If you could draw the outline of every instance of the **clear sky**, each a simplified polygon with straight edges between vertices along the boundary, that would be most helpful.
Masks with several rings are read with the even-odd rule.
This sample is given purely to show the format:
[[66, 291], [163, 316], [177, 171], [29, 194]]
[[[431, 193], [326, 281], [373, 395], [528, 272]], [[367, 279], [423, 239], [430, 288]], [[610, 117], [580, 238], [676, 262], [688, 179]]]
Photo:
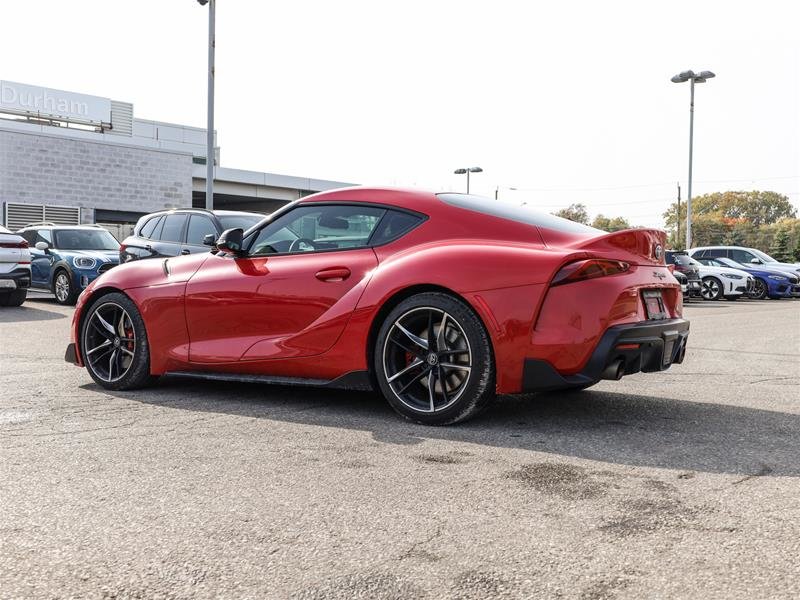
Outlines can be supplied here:
[[[732, 189], [770, 189], [786, 194], [800, 208], [800, 1], [568, 1], [550, 2], [440, 0], [389, 2], [344, 0], [273, 2], [258, 0], [217, 0], [217, 127], [224, 166], [363, 183], [464, 190], [464, 177], [451, 174], [456, 167], [481, 166], [485, 172], [472, 177], [472, 192], [520, 200], [551, 211], [573, 202], [586, 202], [592, 214], [623, 215], [636, 225], [658, 225], [680, 182], [686, 195], [689, 85], [670, 83], [670, 76], [684, 69], [713, 70], [718, 77], [696, 88], [695, 193]], [[137, 117], [205, 126], [207, 10], [192, 0], [37, 0], [33, 2], [5, 1], [0, 12], [0, 78], [133, 102]]]

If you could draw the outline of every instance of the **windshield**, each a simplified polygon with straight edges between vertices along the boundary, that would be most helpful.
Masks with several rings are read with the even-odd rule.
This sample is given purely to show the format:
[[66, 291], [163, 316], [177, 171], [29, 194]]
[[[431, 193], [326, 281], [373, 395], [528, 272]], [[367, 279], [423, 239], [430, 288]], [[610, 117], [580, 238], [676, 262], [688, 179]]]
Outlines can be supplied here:
[[58, 249], [69, 250], [119, 250], [119, 243], [106, 229], [88, 229], [54, 230], [54, 247]]
[[731, 259], [723, 257], [719, 257], [714, 260], [717, 261], [724, 266], [727, 266], [733, 268], [740, 268], [744, 266]]
[[750, 249], [751, 252], [761, 259], [764, 263], [775, 263], [779, 261], [762, 252], [756, 249]]
[[224, 230], [237, 228], [241, 228], [246, 231], [264, 219], [264, 217], [260, 215], [255, 215], [243, 214], [241, 215], [218, 215], [218, 218]]
[[443, 193], [437, 194], [438, 198], [448, 204], [469, 210], [526, 224], [566, 233], [603, 234], [607, 233], [592, 227], [539, 211], [524, 202], [516, 204], [499, 201], [493, 201], [484, 197], [466, 194]]

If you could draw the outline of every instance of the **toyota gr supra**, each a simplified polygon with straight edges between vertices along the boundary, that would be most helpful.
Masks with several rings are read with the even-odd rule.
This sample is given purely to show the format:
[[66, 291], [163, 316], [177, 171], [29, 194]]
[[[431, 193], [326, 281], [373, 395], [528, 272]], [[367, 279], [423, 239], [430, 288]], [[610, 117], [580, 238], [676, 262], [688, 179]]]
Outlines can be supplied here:
[[498, 394], [586, 388], [603, 379], [616, 380], [629, 373], [661, 371], [683, 361], [690, 323], [682, 318], [682, 290], [664, 262], [664, 232], [641, 229], [607, 233], [520, 206], [469, 195], [389, 189], [351, 188], [320, 193], [291, 203], [247, 231], [232, 228], [221, 234], [212, 253], [127, 263], [113, 269], [91, 283], [78, 299], [65, 359], [86, 368], [93, 379], [105, 389], [124, 390], [144, 386], [161, 375], [379, 391], [398, 413], [414, 421], [429, 424], [453, 424], [475, 415]]

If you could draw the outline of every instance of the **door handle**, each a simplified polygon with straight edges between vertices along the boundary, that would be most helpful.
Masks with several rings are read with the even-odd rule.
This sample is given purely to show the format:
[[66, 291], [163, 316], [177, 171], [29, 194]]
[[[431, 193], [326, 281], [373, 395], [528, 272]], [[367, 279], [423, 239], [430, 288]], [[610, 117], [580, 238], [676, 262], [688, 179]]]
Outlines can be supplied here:
[[315, 274], [316, 278], [322, 281], [342, 281], [346, 279], [350, 276], [351, 272], [347, 267], [333, 267], [331, 268], [327, 268], [319, 271]]
[[191, 253], [189, 249], [184, 249], [181, 251], [181, 255], [187, 255]]

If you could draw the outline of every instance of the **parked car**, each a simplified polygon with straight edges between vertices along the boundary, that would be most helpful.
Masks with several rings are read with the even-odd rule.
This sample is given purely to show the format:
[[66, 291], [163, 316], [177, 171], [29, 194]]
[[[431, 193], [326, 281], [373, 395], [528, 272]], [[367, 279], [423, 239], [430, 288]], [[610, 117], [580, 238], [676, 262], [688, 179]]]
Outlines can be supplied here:
[[703, 285], [701, 295], [706, 300], [718, 300], [724, 297], [727, 300], [735, 300], [750, 293], [754, 286], [754, 279], [746, 271], [723, 266], [713, 266], [701, 263], [690, 257], [689, 259], [698, 269]]
[[701, 297], [702, 293], [702, 281], [700, 276], [698, 267], [692, 263], [687, 252], [683, 251], [665, 251], [665, 263], [674, 265], [674, 272], [679, 272], [684, 274], [687, 279], [687, 298], [696, 297]]
[[224, 230], [236, 228], [249, 229], [266, 218], [264, 214], [235, 211], [211, 211], [194, 209], [176, 209], [149, 214], [139, 219], [132, 235], [123, 240], [119, 253], [120, 262], [124, 263], [139, 259], [176, 256], [210, 251], [210, 246], [204, 244], [205, 236], [212, 234], [214, 241]]
[[786, 263], [780, 262], [765, 253], [753, 248], [749, 248], [736, 246], [710, 246], [708, 247], [699, 247], [691, 249], [690, 255], [696, 259], [703, 258], [715, 258], [722, 257], [729, 258], [738, 263], [745, 265], [764, 266], [770, 269], [789, 272], [800, 277], [800, 263]]
[[80, 292], [101, 275], [119, 263], [119, 242], [105, 229], [99, 225], [59, 226], [49, 223], [29, 224], [18, 232], [31, 247], [31, 267], [32, 275], [31, 288], [52, 292], [59, 304], [74, 304]]
[[701, 258], [697, 261], [705, 265], [732, 267], [748, 273], [754, 280], [753, 288], [748, 292], [750, 297], [758, 299], [771, 298], [776, 299], [800, 295], [800, 278], [785, 271], [767, 269], [763, 266], [751, 265], [742, 265], [731, 259], [723, 257], [715, 258]]
[[24, 303], [31, 280], [31, 258], [27, 241], [21, 237], [0, 226], [0, 306], [19, 306]]
[[632, 373], [662, 371], [684, 359], [690, 324], [682, 318], [681, 290], [663, 260], [664, 231], [639, 229], [608, 233], [523, 206], [499, 203], [477, 196], [362, 187], [331, 190], [289, 204], [244, 234], [240, 227], [222, 232], [213, 252], [123, 264], [94, 283], [80, 296], [65, 359], [83, 367], [102, 388], [133, 390], [166, 373], [224, 381], [241, 381], [379, 390], [398, 413], [411, 420], [428, 424], [450, 424], [468, 419], [489, 405], [496, 394], [586, 388], [603, 379], [615, 380]]
[[678, 271], [673, 271], [672, 273], [673, 277], [677, 280], [681, 287], [681, 292], [685, 300], [688, 292], [688, 280], [686, 276], [682, 273]]

